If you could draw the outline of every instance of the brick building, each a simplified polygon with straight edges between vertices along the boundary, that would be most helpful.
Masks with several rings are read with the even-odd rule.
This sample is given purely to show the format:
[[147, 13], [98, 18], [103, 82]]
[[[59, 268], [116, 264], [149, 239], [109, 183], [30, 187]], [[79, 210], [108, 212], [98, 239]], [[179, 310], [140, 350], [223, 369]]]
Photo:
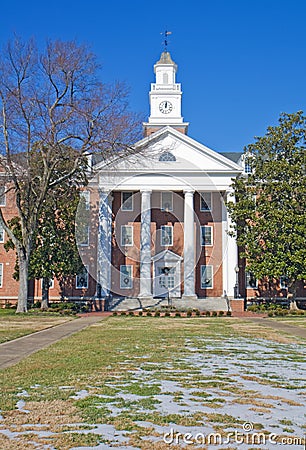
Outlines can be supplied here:
[[[74, 299], [110, 296], [114, 298], [132, 297], [141, 299], [148, 304], [155, 298], [170, 297], [190, 303], [202, 298], [218, 299], [226, 293], [230, 299], [238, 294], [251, 296], [257, 293], [258, 284], [251, 274], [245, 273], [243, 261], [238, 261], [238, 251], [235, 239], [227, 234], [231, 223], [225, 204], [231, 192], [232, 179], [244, 172], [242, 153], [218, 153], [187, 136], [188, 123], [184, 122], [181, 112], [182, 93], [180, 83], [176, 82], [177, 67], [168, 52], [163, 52], [159, 60], [154, 66], [155, 80], [150, 89], [150, 115], [147, 122], [143, 124], [145, 138], [134, 144], [139, 153], [122, 160], [114, 169], [102, 162], [95, 162], [91, 183], [83, 193], [87, 215], [85, 230], [78, 238], [79, 249], [85, 268], [75, 279], [67, 282], [63, 289], [64, 297]], [[6, 253], [3, 248], [4, 234], [0, 232], [0, 299], [13, 300], [17, 298], [18, 284], [12, 278], [15, 262], [13, 251]], [[0, 203], [5, 219], [16, 215], [12, 193], [5, 195], [0, 193]], [[41, 280], [30, 282], [30, 295], [36, 299], [41, 297]], [[53, 280], [50, 289], [50, 299], [59, 298], [59, 284]], [[286, 294], [280, 283], [278, 293]]]

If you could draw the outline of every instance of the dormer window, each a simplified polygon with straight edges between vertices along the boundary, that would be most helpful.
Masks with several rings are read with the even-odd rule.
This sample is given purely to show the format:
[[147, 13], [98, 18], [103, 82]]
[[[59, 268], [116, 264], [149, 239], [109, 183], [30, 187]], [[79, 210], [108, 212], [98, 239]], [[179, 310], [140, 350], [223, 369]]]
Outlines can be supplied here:
[[176, 159], [174, 155], [170, 152], [166, 151], [167, 152], [164, 152], [160, 155], [159, 160], [160, 161], [164, 162], [171, 161], [176, 161]]

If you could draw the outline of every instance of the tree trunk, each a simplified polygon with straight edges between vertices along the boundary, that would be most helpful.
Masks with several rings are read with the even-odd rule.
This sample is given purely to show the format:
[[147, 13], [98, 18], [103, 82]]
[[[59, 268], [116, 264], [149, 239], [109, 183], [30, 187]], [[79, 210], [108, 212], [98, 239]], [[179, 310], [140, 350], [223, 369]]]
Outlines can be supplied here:
[[49, 304], [49, 293], [50, 281], [49, 277], [44, 277], [42, 281], [42, 295], [41, 310], [45, 311], [48, 310]]
[[16, 313], [22, 313], [27, 312], [28, 289], [28, 279], [29, 261], [25, 249], [17, 249], [17, 253], [19, 266], [19, 284], [18, 301]]

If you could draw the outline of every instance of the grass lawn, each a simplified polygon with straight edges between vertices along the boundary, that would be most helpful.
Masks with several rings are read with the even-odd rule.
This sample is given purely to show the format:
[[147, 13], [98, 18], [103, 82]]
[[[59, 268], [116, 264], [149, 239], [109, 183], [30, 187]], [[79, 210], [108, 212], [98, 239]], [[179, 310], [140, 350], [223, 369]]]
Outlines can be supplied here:
[[39, 311], [36, 311], [23, 314], [16, 314], [14, 309], [0, 309], [0, 343], [1, 343], [27, 335], [37, 331], [57, 325], [58, 325], [74, 318], [71, 316], [62, 316], [49, 313], [43, 313]]
[[[173, 435], [171, 449], [182, 449], [186, 432], [190, 434], [188, 449], [199, 448], [194, 439], [202, 439], [200, 449], [213, 448], [207, 445], [208, 433], [214, 433], [210, 439], [223, 439], [222, 449], [248, 449], [275, 448], [268, 440], [273, 432], [273, 440], [302, 439], [306, 428], [305, 403], [305, 344], [302, 340], [242, 319], [228, 318], [191, 318], [117, 317], [106, 319], [56, 344], [29, 357], [15, 366], [3, 371], [0, 383], [1, 397], [0, 450], [49, 448], [61, 450], [94, 448], [104, 450], [114, 446], [120, 449], [168, 449]], [[251, 445], [249, 439], [258, 439], [257, 433], [261, 433], [267, 441], [267, 446]], [[235, 442], [234, 431], [244, 438], [245, 444]], [[224, 443], [232, 432], [229, 444]]]

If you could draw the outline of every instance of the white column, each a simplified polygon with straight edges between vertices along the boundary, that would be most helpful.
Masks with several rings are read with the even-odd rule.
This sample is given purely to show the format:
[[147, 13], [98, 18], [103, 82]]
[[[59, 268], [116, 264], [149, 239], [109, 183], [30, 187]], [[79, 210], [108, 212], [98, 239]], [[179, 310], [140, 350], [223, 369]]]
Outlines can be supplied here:
[[[236, 240], [236, 236], [231, 236], [227, 233], [234, 230], [231, 228], [232, 222], [227, 209], [225, 203], [222, 202], [222, 257], [223, 271], [222, 269], [223, 277], [223, 289], [230, 298], [234, 298], [234, 287], [236, 283], [236, 275], [235, 268], [238, 263], [238, 249]], [[231, 191], [227, 191], [224, 198], [224, 202], [234, 201], [234, 197], [231, 196]]]
[[185, 190], [184, 193], [185, 197], [184, 202], [184, 290], [183, 299], [189, 300], [193, 300], [197, 298], [195, 291], [195, 254], [194, 231], [194, 190]]
[[148, 299], [152, 299], [152, 291], [151, 268], [151, 196], [152, 190], [142, 190], [141, 193], [141, 232], [140, 255], [140, 288], [139, 297]]
[[110, 294], [111, 286], [111, 246], [112, 224], [112, 215], [111, 200], [109, 192], [99, 189], [99, 214], [98, 237], [97, 262], [97, 280], [101, 287], [101, 296], [104, 297]]

